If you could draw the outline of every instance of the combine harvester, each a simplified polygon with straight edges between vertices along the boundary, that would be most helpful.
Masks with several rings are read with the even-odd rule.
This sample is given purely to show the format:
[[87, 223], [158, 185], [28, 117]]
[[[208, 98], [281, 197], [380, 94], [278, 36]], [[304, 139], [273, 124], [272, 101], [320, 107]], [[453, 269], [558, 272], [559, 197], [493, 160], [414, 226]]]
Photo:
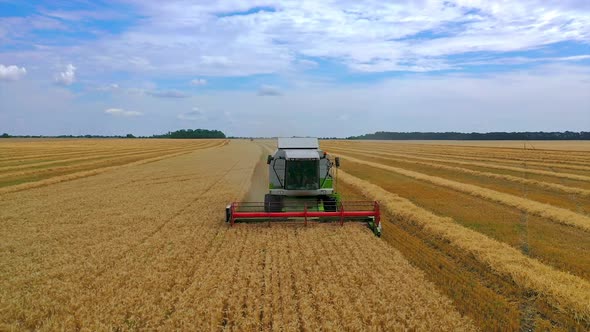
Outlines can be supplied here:
[[338, 223], [342, 225], [346, 222], [364, 222], [377, 236], [381, 235], [380, 211], [378, 201], [341, 201], [334, 188], [336, 177], [335, 170], [341, 165], [338, 156], [332, 160], [328, 154], [319, 149], [318, 138], [278, 138], [278, 147], [273, 156], [269, 155], [267, 161], [269, 168], [269, 193], [265, 195], [264, 202], [233, 202], [226, 207], [226, 221], [231, 225], [240, 222], [301, 222], [306, 225], [311, 222], [318, 223]]

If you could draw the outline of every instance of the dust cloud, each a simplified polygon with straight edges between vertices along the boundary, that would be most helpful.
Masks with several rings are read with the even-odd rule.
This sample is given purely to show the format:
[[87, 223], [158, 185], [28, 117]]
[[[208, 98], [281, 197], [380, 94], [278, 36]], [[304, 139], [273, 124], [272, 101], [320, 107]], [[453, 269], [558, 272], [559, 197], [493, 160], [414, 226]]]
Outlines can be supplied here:
[[268, 154], [273, 153], [266, 147], [260, 145], [261, 153], [261, 157], [256, 166], [252, 175], [250, 188], [244, 197], [244, 202], [264, 202], [264, 196], [269, 192], [268, 185], [268, 166], [266, 162], [267, 156]]

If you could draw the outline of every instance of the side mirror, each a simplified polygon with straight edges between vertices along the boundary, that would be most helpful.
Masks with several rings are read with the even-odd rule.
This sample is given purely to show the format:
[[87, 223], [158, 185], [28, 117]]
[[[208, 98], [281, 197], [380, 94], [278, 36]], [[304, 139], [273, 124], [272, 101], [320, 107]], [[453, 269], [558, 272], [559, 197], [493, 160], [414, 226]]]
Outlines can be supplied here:
[[267, 164], [270, 165], [270, 164], [273, 159], [274, 158], [270, 155], [268, 155], [267, 158]]
[[340, 166], [340, 161], [339, 157], [335, 157], [335, 164], [338, 169]]

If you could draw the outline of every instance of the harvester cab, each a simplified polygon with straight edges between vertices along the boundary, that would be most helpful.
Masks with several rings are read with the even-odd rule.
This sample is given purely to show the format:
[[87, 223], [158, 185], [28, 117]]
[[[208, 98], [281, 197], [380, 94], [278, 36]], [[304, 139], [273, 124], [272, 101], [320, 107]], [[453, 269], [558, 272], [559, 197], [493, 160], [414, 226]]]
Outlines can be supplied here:
[[265, 195], [264, 202], [234, 202], [226, 207], [226, 221], [233, 225], [237, 222], [302, 222], [306, 225], [310, 222], [338, 222], [342, 224], [346, 222], [366, 222], [376, 235], [380, 237], [381, 231], [379, 204], [374, 201], [342, 201], [335, 189], [336, 181], [336, 169], [341, 165], [338, 157], [332, 158], [329, 154], [319, 149], [318, 138], [278, 138], [278, 149], [266, 158], [269, 169], [269, 193]]

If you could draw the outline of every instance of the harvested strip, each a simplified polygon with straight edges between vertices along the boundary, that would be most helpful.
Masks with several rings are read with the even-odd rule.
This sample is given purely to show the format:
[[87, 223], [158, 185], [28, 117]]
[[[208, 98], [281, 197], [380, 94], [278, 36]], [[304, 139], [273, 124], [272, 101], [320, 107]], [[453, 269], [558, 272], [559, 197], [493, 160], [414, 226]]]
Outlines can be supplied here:
[[37, 182], [56, 177], [63, 177], [69, 174], [91, 171], [95, 169], [99, 169], [105, 167], [117, 166], [131, 163], [145, 159], [156, 157], [166, 154], [169, 155], [178, 152], [187, 152], [206, 149], [226, 145], [227, 141], [217, 140], [213, 142], [204, 144], [188, 144], [182, 145], [182, 148], [177, 148], [164, 150], [150, 151], [143, 153], [139, 153], [125, 157], [110, 159], [104, 159], [83, 163], [60, 167], [56, 167], [44, 169], [39, 169], [0, 175], [0, 179], [4, 178], [5, 180], [0, 182], [0, 187], [12, 187], [33, 182]]
[[509, 275], [518, 285], [535, 291], [547, 297], [550, 304], [557, 310], [567, 312], [574, 316], [576, 320], [590, 324], [590, 283], [580, 278], [565, 272], [557, 270], [525, 255], [506, 244], [494, 240], [480, 233], [461, 226], [448, 217], [441, 217], [417, 206], [408, 200], [387, 191], [373, 184], [350, 175], [340, 169], [339, 174], [341, 180], [363, 193], [368, 198], [378, 200], [388, 213], [415, 221], [427, 230], [450, 241], [456, 246], [472, 253], [480, 260], [499, 273]]
[[576, 170], [586, 171], [590, 171], [590, 167], [586, 166], [587, 163], [580, 164], [563, 162], [559, 163], [554, 160], [550, 160], [554, 162], [533, 161], [524, 158], [516, 160], [512, 159], [495, 158], [475, 157], [471, 157], [467, 155], [463, 154], [454, 154], [435, 152], [417, 152], [412, 151], [411, 154], [416, 155], [429, 156], [445, 158], [457, 158], [467, 160], [481, 161], [485, 161], [495, 163], [501, 163], [521, 165], [526, 162], [526, 164], [531, 166], [548, 167]]
[[[28, 161], [45, 158], [55, 158], [59, 159], [77, 155], [83, 155], [95, 153], [107, 153], [114, 150], [121, 151], [130, 151], [137, 150], [138, 147], [129, 146], [127, 147], [111, 146], [97, 147], [80, 145], [82, 146], [67, 148], [61, 146], [52, 148], [42, 152], [42, 150], [35, 150], [33, 154], [27, 154], [26, 152], [20, 151], [14, 155], [4, 158], [0, 158], [0, 163]], [[162, 146], [158, 145], [160, 147], [164, 147], [162, 144]]]
[[574, 226], [590, 232], [590, 218], [565, 209], [533, 201], [512, 195], [469, 184], [449, 180], [395, 167], [348, 157], [347, 159], [355, 163], [363, 164], [393, 172], [416, 179], [421, 180], [470, 194], [470, 195], [490, 200], [510, 206], [567, 225]]
[[112, 170], [124, 167], [145, 164], [189, 153], [194, 151], [185, 151], [141, 160], [126, 164], [106, 167], [85, 171], [78, 172], [50, 178], [35, 182], [31, 182], [2, 188], [0, 188], [0, 195], [13, 192], [16, 192], [33, 188], [41, 187], [49, 185], [91, 176], [103, 173]]
[[[22, 166], [9, 166], [1, 167], [0, 171], [16, 169], [16, 171], [8, 173], [0, 174], [0, 178], [7, 177], [11, 177], [23, 175], [65, 170], [82, 166], [114, 160], [121, 159], [125, 157], [146, 156], [152, 154], [156, 154], [171, 153], [175, 152], [213, 147], [221, 144], [223, 142], [219, 141], [214, 144], [193, 144], [174, 147], [154, 147], [150, 149], [144, 149], [136, 148], [130, 151], [124, 150], [113, 150], [100, 153], [88, 153], [81, 155], [75, 155], [76, 158], [67, 159], [38, 163], [33, 163]], [[62, 164], [66, 162], [66, 166], [59, 166], [44, 168], [39, 168], [38, 166], [55, 164], [56, 163]], [[84, 161], [89, 160], [88, 162], [72, 163], [76, 161]]]
[[[16, 146], [18, 149], [16, 155], [4, 158], [0, 158], [0, 163], [10, 162], [14, 162], [44, 158], [62, 158], [69, 156], [98, 153], [107, 153], [113, 151], [124, 151], [143, 150], [147, 146], [152, 149], [169, 148], [174, 148], [178, 147], [178, 142], [171, 142], [166, 139], [132, 140], [133, 141], [111, 140], [105, 139], [89, 140], [72, 139], [63, 141], [49, 140], [35, 144], [26, 140], [15, 142], [9, 142], [10, 146]], [[197, 142], [189, 142], [185, 146], [201, 145], [213, 143], [213, 145], [222, 144], [228, 140], [204, 139]], [[0, 152], [7, 150], [7, 146], [0, 141]], [[27, 154], [26, 150], [32, 150], [33, 154]], [[47, 148], [44, 150], [37, 146], [42, 145]], [[150, 145], [146, 145], [149, 140]]]
[[[443, 158], [450, 158], [457, 157], [462, 159], [484, 161], [515, 164], [521, 164], [524, 162], [531, 165], [535, 165], [545, 167], [553, 167], [580, 170], [589, 170], [588, 161], [584, 160], [576, 161], [578, 160], [557, 160], [553, 158], [547, 158], [521, 157], [509, 157], [502, 155], [501, 156], [492, 154], [485, 150], [475, 151], [456, 152], [452, 153], [447, 151], [427, 150], [423, 150], [385, 149], [385, 147], [378, 147], [374, 149], [382, 149], [382, 151], [402, 152], [425, 155], [437, 156]], [[484, 154], [489, 157], [469, 157], [474, 154]]]
[[[506, 180], [529, 185], [533, 185], [549, 189], [560, 191], [567, 193], [590, 197], [590, 190], [580, 188], [576, 188], [553, 183], [546, 182], [527, 179], [510, 175], [479, 171], [458, 167], [439, 164], [428, 162], [410, 160], [404, 159], [403, 162], [406, 163], [429, 166], [434, 168], [460, 172], [468, 174]], [[390, 156], [389, 154], [375, 152], [367, 153], [366, 151], [360, 152], [363, 150], [354, 150], [356, 154], [371, 156], [371, 155]], [[352, 149], [342, 150], [338, 149], [341, 153], [346, 154], [346, 152], [352, 152]], [[389, 157], [383, 157], [383, 159], [392, 160], [396, 160], [395, 158]]]
[[[118, 156], [111, 158], [88, 161], [88, 162], [75, 163], [70, 165], [45, 168], [24, 170], [0, 174], [0, 179], [7, 178], [15, 178], [24, 176], [59, 172], [70, 171], [68, 170], [75, 171], [79, 168], [90, 167], [97, 165], [98, 167], [103, 164], [112, 164], [118, 161], [124, 161], [130, 159], [142, 158], [161, 155], [163, 150], [157, 150], [159, 151], [136, 152], [130, 155]], [[193, 149], [181, 148], [166, 150], [170, 153], [192, 150]]]
[[[433, 158], [458, 159], [462, 159], [461, 161], [491, 162], [490, 164], [498, 163], [501, 166], [521, 165], [526, 161], [527, 166], [531, 166], [567, 169], [581, 171], [590, 171], [590, 166], [587, 166], [588, 162], [581, 161], [580, 163], [571, 163], [564, 161], [549, 159], [545, 162], [541, 161], [540, 163], [538, 159], [532, 160], [524, 158], [520, 161], [500, 158], [490, 158], [482, 157], [481, 155], [488, 155], [487, 151], [483, 150], [474, 152], [466, 152], [462, 154], [458, 153], [447, 153], [447, 151], [403, 149], [398, 148], [394, 149], [381, 146], [376, 146], [366, 145], [368, 146], [357, 147], [366, 151], [390, 153], [402, 153], [408, 156], [415, 157]], [[351, 147], [342, 147], [337, 144], [333, 146], [337, 148], [351, 149]], [[502, 165], [502, 163], [509, 164], [507, 165]]]
[[42, 158], [60, 158], [69, 156], [82, 154], [96, 152], [107, 152], [109, 149], [68, 149], [64, 150], [61, 147], [60, 149], [50, 150], [41, 154], [38, 150], [36, 154], [28, 155], [21, 151], [16, 155], [12, 155], [9, 157], [4, 158], [0, 158], [0, 163], [8, 163], [39, 159]]
[[[499, 149], [481, 146], [469, 148], [465, 147], [458, 149], [450, 145], [432, 144], [429, 145], [419, 144], [387, 143], [389, 142], [371, 143], [369, 142], [355, 143], [346, 140], [346, 146], [349, 147], [354, 145], [359, 146], [364, 146], [373, 149], [385, 148], [389, 150], [418, 151], [416, 152], [441, 152], [456, 153], [460, 155], [485, 154], [485, 155], [503, 158], [525, 158], [528, 160], [562, 162], [578, 164], [586, 162], [590, 162], [590, 152], [581, 152], [558, 150], [541, 150], [525, 149], [521, 148], [517, 149]], [[331, 141], [330, 144], [340, 145], [338, 141]]]
[[[78, 161], [97, 160], [111, 159], [115, 157], [122, 157], [132, 155], [136, 155], [148, 153], [163, 152], [172, 150], [168, 147], [157, 147], [146, 151], [142, 151], [136, 148], [130, 149], [123, 149], [114, 151], [112, 150], [101, 152], [90, 151], [70, 158], [47, 161], [28, 163], [24, 165], [16, 165], [0, 167], [0, 172], [5, 172], [15, 170], [23, 171], [34, 168], [38, 168], [41, 166], [45, 166], [69, 163]], [[184, 148], [196, 148], [203, 145], [192, 145], [191, 146], [187, 146]]]
[[[489, 200], [484, 199], [451, 189], [408, 177], [400, 174], [351, 162], [345, 164], [343, 169], [350, 174], [367, 181], [377, 184], [385, 190], [391, 192], [408, 199], [420, 207], [440, 216], [450, 217], [462, 226], [479, 232], [493, 239], [507, 244], [529, 256], [557, 269], [570, 273], [590, 282], [590, 255], [586, 254], [590, 248], [590, 237], [588, 232], [582, 231], [578, 228], [565, 225]], [[390, 233], [385, 229], [384, 234]], [[524, 215], [527, 219], [523, 220]]]
[[406, 158], [410, 158], [420, 160], [440, 162], [456, 164], [470, 166], [474, 166], [488, 168], [507, 170], [519, 172], [550, 176], [555, 177], [581, 181], [590, 182], [590, 177], [576, 174], [562, 173], [525, 168], [507, 166], [476, 162], [460, 161], [453, 159], [449, 159], [429, 158], [413, 156], [405, 154], [389, 153], [384, 153], [384, 155], [397, 156]]

